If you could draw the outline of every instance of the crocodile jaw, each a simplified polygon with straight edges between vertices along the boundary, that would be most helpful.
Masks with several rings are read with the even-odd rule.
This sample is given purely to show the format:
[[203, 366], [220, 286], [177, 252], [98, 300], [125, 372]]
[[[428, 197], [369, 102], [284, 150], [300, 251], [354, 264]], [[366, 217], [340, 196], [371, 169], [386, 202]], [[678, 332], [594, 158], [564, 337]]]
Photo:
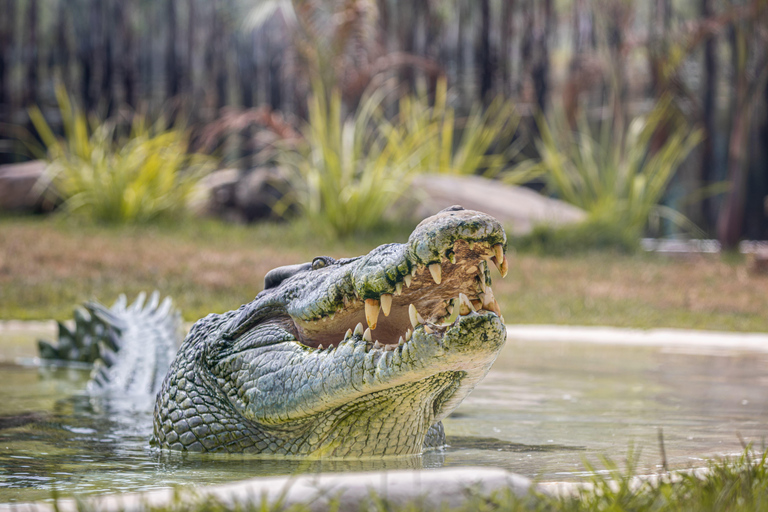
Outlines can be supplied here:
[[[339, 261], [323, 269], [298, 271], [235, 312], [210, 316], [195, 325], [168, 376], [183, 376], [182, 383], [166, 382], [159, 398], [154, 430], [158, 444], [204, 451], [255, 451], [263, 453], [320, 456], [373, 456], [420, 453], [427, 428], [450, 413], [489, 370], [507, 336], [491, 287], [489, 264], [506, 274], [505, 233], [496, 220], [478, 212], [451, 209], [423, 221], [405, 244], [383, 245], [363, 257]], [[178, 428], [172, 419], [186, 414], [175, 410], [203, 391], [215, 399], [202, 399], [205, 404], [223, 402], [228, 414], [216, 424], [216, 440], [209, 433], [212, 429], [200, 427], [200, 437], [174, 442]]]

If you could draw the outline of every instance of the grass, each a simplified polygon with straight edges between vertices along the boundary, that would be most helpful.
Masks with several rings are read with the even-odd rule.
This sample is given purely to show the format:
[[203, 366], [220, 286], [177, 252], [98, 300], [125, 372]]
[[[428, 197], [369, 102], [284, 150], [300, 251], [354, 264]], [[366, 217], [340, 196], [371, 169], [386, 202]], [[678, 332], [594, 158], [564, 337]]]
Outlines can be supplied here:
[[[0, 217], [0, 319], [70, 319], [73, 306], [92, 297], [110, 304], [122, 291], [130, 295], [155, 289], [173, 297], [187, 320], [195, 320], [209, 313], [230, 310], [252, 299], [262, 288], [264, 274], [272, 268], [289, 263], [307, 261], [320, 254], [338, 257], [360, 255], [383, 243], [405, 241], [412, 226], [389, 226], [364, 236], [337, 241], [322, 236], [304, 224], [263, 224], [246, 227], [199, 220], [184, 223], [107, 227], [60, 217]], [[510, 272], [504, 281], [494, 272], [494, 290], [508, 324], [602, 325], [643, 328], [661, 327], [768, 332], [768, 275], [750, 275], [744, 259], [711, 255], [675, 256], [589, 251], [562, 256], [541, 255], [533, 253], [509, 253]]]

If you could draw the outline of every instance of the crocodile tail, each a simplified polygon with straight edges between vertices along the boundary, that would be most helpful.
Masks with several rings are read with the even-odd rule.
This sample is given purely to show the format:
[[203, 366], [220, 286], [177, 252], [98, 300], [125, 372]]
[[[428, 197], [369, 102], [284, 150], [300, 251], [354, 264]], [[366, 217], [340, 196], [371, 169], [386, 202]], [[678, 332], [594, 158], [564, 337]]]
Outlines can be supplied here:
[[116, 334], [114, 344], [96, 364], [87, 388], [90, 393], [114, 392], [131, 395], [156, 394], [172, 361], [181, 338], [181, 316], [168, 296], [161, 301], [158, 291], [150, 295], [148, 302], [146, 293], [141, 293], [133, 303], [129, 304], [123, 295], [110, 309], [98, 303], [88, 303], [84, 306], [92, 315], [111, 327]]

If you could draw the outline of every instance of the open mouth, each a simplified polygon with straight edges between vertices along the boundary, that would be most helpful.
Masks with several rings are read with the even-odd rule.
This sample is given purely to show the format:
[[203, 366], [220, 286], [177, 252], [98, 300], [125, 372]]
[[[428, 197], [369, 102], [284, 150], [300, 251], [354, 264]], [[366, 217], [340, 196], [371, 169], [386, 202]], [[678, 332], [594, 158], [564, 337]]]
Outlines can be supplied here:
[[391, 351], [409, 342], [414, 331], [422, 328], [427, 334], [442, 333], [468, 315], [487, 314], [502, 316], [491, 286], [490, 266], [495, 266], [503, 277], [507, 275], [508, 265], [502, 244], [479, 240], [458, 238], [441, 251], [440, 262], [425, 264], [405, 258], [384, 271], [389, 278], [387, 286], [377, 291], [366, 290], [362, 296], [358, 291], [342, 298], [343, 305], [337, 310], [313, 319], [293, 319], [300, 343], [319, 351], [332, 349], [350, 338], [366, 341], [366, 350]]

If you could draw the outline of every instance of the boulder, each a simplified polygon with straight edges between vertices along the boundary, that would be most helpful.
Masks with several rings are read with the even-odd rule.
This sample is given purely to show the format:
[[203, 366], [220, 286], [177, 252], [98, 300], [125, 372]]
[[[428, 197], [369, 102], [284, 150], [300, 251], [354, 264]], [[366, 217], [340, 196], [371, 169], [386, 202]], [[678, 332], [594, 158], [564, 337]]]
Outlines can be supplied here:
[[49, 210], [53, 207], [50, 203], [36, 186], [38, 182], [45, 172], [46, 162], [38, 160], [20, 163], [0, 165], [0, 211], [23, 212], [33, 212]]
[[412, 220], [421, 220], [448, 206], [459, 204], [466, 208], [484, 212], [499, 219], [511, 233], [517, 236], [529, 233], [534, 226], [541, 225], [557, 226], [578, 223], [585, 219], [586, 213], [581, 209], [562, 201], [546, 197], [528, 188], [508, 185], [498, 181], [476, 176], [462, 176], [432, 174], [419, 176], [414, 180], [408, 197], [400, 206], [400, 211], [407, 211]]
[[217, 216], [226, 220], [238, 222], [249, 222], [280, 217], [273, 212], [273, 207], [285, 198], [286, 191], [290, 190], [290, 186], [282, 170], [276, 167], [264, 167], [246, 171], [235, 169], [225, 169], [214, 172], [205, 178], [202, 182], [202, 200], [196, 203], [196, 209], [203, 214]]

